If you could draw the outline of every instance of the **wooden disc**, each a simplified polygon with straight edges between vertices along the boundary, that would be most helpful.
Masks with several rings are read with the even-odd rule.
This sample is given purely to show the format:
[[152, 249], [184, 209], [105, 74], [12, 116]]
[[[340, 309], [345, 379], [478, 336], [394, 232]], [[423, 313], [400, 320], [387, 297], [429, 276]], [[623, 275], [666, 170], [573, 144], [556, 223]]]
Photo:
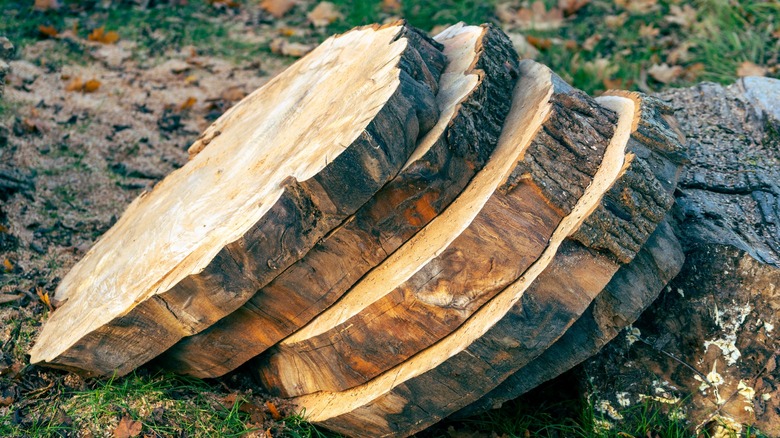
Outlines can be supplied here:
[[214, 377], [230, 371], [298, 329], [332, 303], [370, 269], [378, 264], [449, 205], [486, 161], [495, 147], [510, 105], [505, 96], [511, 92], [517, 77], [517, 56], [508, 38], [498, 29], [486, 26], [465, 26], [459, 23], [433, 38], [442, 45], [449, 64], [440, 78], [437, 100], [441, 115], [437, 124], [422, 140], [401, 172], [348, 220], [325, 237], [305, 256], [260, 290], [242, 307], [199, 334], [182, 340], [159, 358], [158, 363], [172, 370], [201, 377]]
[[134, 201], [118, 221], [64, 278], [54, 298], [64, 304], [52, 314], [31, 352], [31, 362], [80, 369], [97, 374], [124, 374], [167, 349], [182, 337], [199, 332], [242, 305], [248, 298], [311, 248], [324, 235], [347, 218], [402, 168], [421, 136], [438, 121], [438, 112], [434, 95], [445, 60], [436, 43], [402, 24], [363, 27], [330, 39], [222, 116], [198, 141], [209, 143], [187, 163]]
[[[593, 274], [582, 268], [576, 254], [560, 251], [573, 235], [601, 209], [611, 202], [604, 197], [609, 188], [616, 188], [616, 182], [630, 174], [631, 164], [638, 160], [625, 152], [631, 131], [636, 128], [634, 100], [620, 97], [619, 105], [611, 105], [620, 115], [617, 127], [591, 184], [557, 228], [544, 252], [521, 277], [484, 305], [466, 322], [441, 341], [365, 384], [345, 391], [311, 394], [293, 399], [305, 408], [310, 420], [320, 422], [329, 428], [354, 436], [404, 436], [428, 426], [474, 400], [495, 386], [515, 369], [513, 364], [524, 359], [523, 350], [533, 347], [534, 340], [514, 337], [512, 331], [517, 315], [513, 310], [527, 292], [534, 293], [540, 279], [551, 278], [553, 273], [564, 271], [560, 266], [575, 266], [587, 278], [610, 276], [602, 274], [609, 265], [602, 260], [584, 266], [597, 269]], [[654, 209], [641, 208], [633, 211], [644, 221]], [[566, 284], [577, 284], [576, 273], [563, 280], [553, 278]], [[652, 207], [656, 204], [658, 196], [643, 201]], [[541, 287], [539, 294], [549, 289]]]
[[671, 110], [657, 99], [633, 93], [611, 92], [596, 101], [614, 100], [609, 94], [633, 99], [640, 112], [637, 126], [628, 143], [627, 150], [634, 158], [622, 176], [605, 196], [605, 202], [562, 246], [558, 258], [524, 295], [511, 312], [515, 314], [511, 324], [496, 327], [496, 331], [516, 339], [522, 347], [512, 350], [517, 359], [512, 361], [517, 370], [493, 390], [455, 415], [461, 417], [484, 411], [511, 399], [568, 370], [597, 352], [644, 309], [679, 271], [684, 258], [680, 244], [666, 219], [656, 226], [670, 207], [682, 164], [681, 155], [684, 143], [671, 118]]
[[306, 326], [261, 356], [258, 367], [262, 381], [268, 390], [287, 397], [322, 391], [341, 391], [361, 384], [404, 361], [448, 335], [497, 293], [517, 279], [542, 253], [555, 229], [590, 185], [615, 128], [613, 113], [594, 104], [585, 94], [570, 87], [541, 65], [525, 63], [530, 79], [518, 85], [534, 89], [551, 87], [555, 89], [545, 111], [551, 111], [542, 125], [516, 126], [515, 138], [526, 134], [527, 143], [513, 144], [496, 151], [485, 169], [475, 176], [466, 191], [418, 234], [356, 285], [337, 303], [320, 314]]

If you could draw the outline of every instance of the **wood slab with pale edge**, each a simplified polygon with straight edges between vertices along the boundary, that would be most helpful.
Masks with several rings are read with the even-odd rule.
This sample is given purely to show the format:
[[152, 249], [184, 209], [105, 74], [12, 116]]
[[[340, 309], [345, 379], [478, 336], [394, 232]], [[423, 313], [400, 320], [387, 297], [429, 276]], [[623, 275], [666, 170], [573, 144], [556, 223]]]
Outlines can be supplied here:
[[[549, 115], [541, 126], [521, 126], [534, 134], [529, 142], [497, 151], [483, 170], [477, 174], [463, 193], [443, 212], [384, 262], [359, 282], [337, 302], [314, 319], [306, 326], [263, 354], [256, 363], [262, 383], [270, 392], [286, 397], [303, 395], [319, 391], [341, 391], [361, 384], [397, 365], [451, 333], [485, 302], [519, 277], [541, 254], [554, 230], [590, 184], [614, 131], [614, 114], [595, 105], [585, 94], [570, 87], [543, 66], [525, 63], [530, 70], [546, 70], [547, 77], [538, 81], [551, 83], [555, 89], [549, 103]], [[522, 79], [518, 86], [535, 87], [535, 82]]]
[[[634, 99], [641, 113], [637, 129], [630, 138], [627, 151], [635, 156], [626, 171], [607, 193], [601, 207], [563, 244], [554, 262], [536, 281], [511, 311], [511, 318], [507, 317], [491, 331], [512, 341], [513, 348], [507, 350], [515, 359], [509, 360], [517, 370], [499, 385], [475, 402], [454, 415], [462, 417], [479, 413], [514, 398], [569, 369], [596, 353], [621, 330], [636, 319], [639, 314], [680, 270], [683, 260], [682, 249], [666, 219], [656, 227], [660, 218], [668, 215], [682, 163], [683, 141], [669, 108], [658, 99], [633, 93], [608, 92]], [[596, 100], [602, 103], [615, 97], [603, 97]]]
[[[606, 149], [603, 160], [590, 184], [554, 232], [547, 247], [536, 261], [515, 281], [480, 308], [463, 324], [440, 341], [415, 355], [405, 362], [362, 385], [342, 392], [321, 392], [291, 399], [306, 411], [308, 419], [350, 436], [406, 436], [439, 420], [459, 407], [459, 403], [477, 391], [488, 390], [501, 380], [494, 381], [493, 358], [482, 358], [479, 351], [471, 350], [511, 309], [524, 293], [552, 262], [560, 246], [601, 203], [603, 196], [626, 168], [625, 149], [632, 127], [635, 113], [631, 99], [625, 99], [621, 106], [617, 125]], [[506, 346], [494, 344], [487, 353], [495, 354]], [[518, 103], [520, 96], [515, 94], [514, 100]], [[599, 106], [589, 98], [589, 104]]]
[[216, 377], [232, 370], [301, 327], [328, 306], [369, 270], [378, 264], [449, 205], [486, 161], [495, 147], [510, 106], [508, 99], [517, 77], [517, 56], [508, 38], [499, 29], [488, 26], [467, 26], [460, 24], [447, 29], [433, 38], [442, 45], [449, 62], [440, 79], [437, 100], [441, 114], [437, 125], [423, 138], [402, 171], [351, 217], [319, 242], [312, 250], [258, 292], [243, 306], [199, 334], [183, 339], [157, 359], [156, 363], [174, 371], [201, 377]]
[[183, 166], [134, 201], [118, 221], [64, 278], [54, 297], [64, 304], [51, 315], [31, 352], [31, 362], [81, 370], [98, 375], [124, 374], [154, 357], [185, 336], [199, 332], [242, 305], [256, 291], [311, 248], [324, 235], [353, 213], [400, 170], [416, 146], [418, 137], [434, 126], [439, 117], [434, 95], [445, 60], [437, 43], [403, 24], [359, 28], [331, 38], [223, 115], [207, 132], [208, 145]]

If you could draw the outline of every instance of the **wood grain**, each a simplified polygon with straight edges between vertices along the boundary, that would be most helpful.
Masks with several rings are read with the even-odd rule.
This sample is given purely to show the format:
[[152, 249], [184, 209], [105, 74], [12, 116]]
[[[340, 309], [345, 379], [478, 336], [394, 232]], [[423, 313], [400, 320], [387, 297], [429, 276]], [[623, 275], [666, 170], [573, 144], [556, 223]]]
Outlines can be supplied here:
[[363, 27], [330, 39], [234, 107], [205, 132], [209, 143], [193, 159], [135, 200], [116, 223], [63, 279], [54, 298], [64, 304], [50, 317], [31, 352], [31, 362], [77, 369], [98, 375], [125, 374], [170, 347], [182, 337], [199, 332], [242, 305], [255, 292], [307, 252], [323, 236], [353, 213], [398, 172], [414, 149], [418, 138], [434, 125], [439, 117], [434, 95], [445, 60], [437, 43], [403, 24]]
[[[547, 70], [539, 75], [539, 82], [550, 84], [554, 91], [549, 101], [550, 113], [540, 128], [532, 125], [517, 128], [535, 133], [529, 144], [510, 145], [507, 155], [494, 155], [495, 165], [489, 165], [477, 175], [464, 193], [420, 233], [348, 292], [341, 300], [311, 321], [308, 325], [262, 355], [257, 362], [261, 380], [269, 391], [285, 396], [295, 396], [321, 391], [339, 391], [359, 385], [402, 362], [448, 335], [493, 296], [518, 278], [542, 253], [555, 229], [590, 185], [614, 130], [614, 113], [602, 109], [583, 93], [573, 89]], [[534, 87], [526, 81], [517, 86]]]
[[498, 29], [488, 26], [471, 26], [455, 25], [434, 38], [441, 44], [449, 62], [441, 77], [437, 99], [441, 114], [439, 122], [421, 141], [401, 172], [353, 215], [325, 237], [305, 256], [260, 290], [242, 307], [199, 334], [184, 339], [163, 355], [157, 362], [172, 370], [201, 377], [213, 377], [230, 371], [298, 329], [337, 299], [366, 272], [378, 264], [448, 206], [484, 164], [495, 147], [510, 103], [505, 97], [512, 89], [517, 77], [517, 57], [507, 37]]
[[[583, 223], [596, 228], [608, 212], [615, 211], [635, 230], [632, 241], [645, 231], [645, 240], [655, 227], [645, 227], [647, 221], [660, 222], [671, 205], [672, 196], [657, 182], [636, 184], [647, 176], [647, 162], [630, 152], [624, 164], [612, 158], [604, 166], [612, 169], [603, 175], [597, 174], [590, 199], [575, 207], [575, 214], [558, 229], [547, 251], [521, 278], [486, 304], [469, 321], [447, 338], [415, 357], [430, 356], [430, 363], [407, 375], [398, 367], [364, 386], [340, 393], [322, 394], [301, 397], [297, 400], [326, 427], [354, 436], [403, 436], [423, 428], [474, 401], [541, 352], [561, 334], [587, 306], [588, 302], [602, 290], [621, 263], [618, 258], [625, 256], [625, 245], [614, 246], [622, 251], [587, 248], [575, 236]], [[630, 130], [634, 115], [632, 98], [618, 97], [623, 101], [618, 131]], [[611, 145], [606, 155], [624, 155], [628, 136]], [[667, 139], [663, 146], [673, 151], [680, 149], [677, 136]], [[341, 401], [348, 394], [360, 399], [359, 403], [348, 399], [351, 405], [344, 410]], [[378, 384], [381, 378], [392, 375], [392, 385], [384, 386]], [[662, 175], [666, 166], [656, 168]], [[453, 337], [452, 345], [442, 348]], [[645, 192], [653, 186], [653, 193]], [[457, 342], [458, 350], [451, 349]]]

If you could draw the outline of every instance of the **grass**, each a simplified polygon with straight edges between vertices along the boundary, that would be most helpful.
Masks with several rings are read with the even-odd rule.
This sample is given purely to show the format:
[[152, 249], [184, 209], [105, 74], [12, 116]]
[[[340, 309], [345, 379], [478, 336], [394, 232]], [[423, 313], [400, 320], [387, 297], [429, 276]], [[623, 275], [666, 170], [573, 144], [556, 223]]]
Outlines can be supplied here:
[[[236, 437], [270, 429], [277, 435], [304, 438], [328, 436], [307, 423], [299, 416], [292, 416], [277, 422], [269, 428], [264, 427], [264, 413], [257, 417], [254, 413], [263, 411], [251, 395], [231, 393], [201, 380], [162, 373], [158, 374], [133, 374], [122, 378], [83, 380], [71, 375], [60, 374], [48, 381], [36, 380], [34, 374], [29, 380], [40, 387], [28, 390], [27, 398], [37, 397], [42, 401], [19, 413], [9, 410], [0, 416], [0, 437], [21, 436], [50, 437], [92, 434], [92, 436], [111, 436], [122, 419], [140, 423], [141, 430], [154, 436], [204, 436]], [[22, 416], [22, 421], [15, 420], [14, 416]]]
[[[780, 3], [767, 1], [696, 0], [688, 2], [659, 0], [646, 12], [618, 6], [621, 2], [594, 0], [565, 20], [562, 26], [555, 30], [513, 29], [513, 25], [500, 22], [494, 11], [497, 1], [449, 1], [440, 2], [404, 1], [399, 14], [412, 24], [427, 30], [459, 21], [470, 23], [495, 22], [508, 30], [532, 37], [539, 48], [537, 60], [547, 65], [575, 86], [593, 94], [614, 86], [645, 91], [659, 90], [667, 86], [686, 86], [704, 80], [726, 84], [738, 79], [737, 70], [744, 61], [773, 68], [768, 75], [777, 77], [780, 72], [777, 68], [780, 46], [776, 35], [780, 27]], [[364, 24], [388, 18], [376, 0], [335, 0], [347, 13], [344, 21], [336, 25], [337, 30], [345, 30], [354, 25]], [[654, 64], [680, 65], [682, 73], [667, 84], [648, 77], [647, 72]], [[673, 7], [688, 5], [694, 14], [689, 24], [670, 23]], [[548, 9], [557, 7], [558, 0], [544, 0]], [[651, 36], [643, 36], [640, 32], [644, 25]], [[530, 2], [509, 2], [518, 7]], [[617, 18], [620, 24], [613, 24], [608, 18]]]
[[[27, 376], [22, 378], [27, 398], [39, 400], [18, 412], [12, 410], [0, 411], [0, 436], [56, 437], [61, 436], [111, 436], [122, 418], [140, 424], [140, 429], [145, 436], [237, 437], [269, 430], [272, 437], [309, 438], [335, 438], [340, 436], [308, 424], [301, 415], [293, 415], [272, 423], [265, 423], [252, 416], [252, 412], [263, 411], [265, 416], [270, 416], [253, 394], [238, 392], [202, 380], [165, 373], [150, 374], [144, 371], [121, 378], [84, 380], [62, 372], [42, 379], [31, 370]], [[554, 384], [517, 401], [507, 403], [502, 409], [464, 420], [450, 421], [420, 434], [421, 438], [449, 437], [460, 432], [477, 436], [481, 432], [501, 437], [578, 438], [619, 438], [642, 437], [683, 438], [693, 437], [682, 422], [669, 420], [658, 403], [650, 402], [620, 410], [627, 420], [616, 422], [599, 414], [592, 405], [580, 398], [571, 398], [571, 391], [562, 397], [545, 395], [544, 391], [562, 391]], [[554, 401], [535, 404], [531, 401], [538, 397]]]

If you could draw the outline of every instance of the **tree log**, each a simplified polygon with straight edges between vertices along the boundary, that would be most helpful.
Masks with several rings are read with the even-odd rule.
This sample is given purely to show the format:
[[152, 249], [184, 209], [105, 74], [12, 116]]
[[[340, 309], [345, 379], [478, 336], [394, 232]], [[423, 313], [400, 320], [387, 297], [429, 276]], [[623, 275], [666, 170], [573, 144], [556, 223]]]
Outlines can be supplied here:
[[[531, 264], [539, 258], [562, 219], [568, 215], [592, 183], [607, 146], [614, 135], [616, 118], [611, 111], [603, 109], [583, 93], [570, 87], [544, 67], [525, 61], [520, 69], [524, 76], [517, 86], [521, 88], [553, 90], [549, 102], [544, 100], [543, 111], [547, 116], [542, 125], [521, 124], [505, 127], [503, 141], [483, 171], [477, 174], [463, 194], [425, 228], [344, 295], [342, 299], [316, 317], [309, 324], [262, 355], [256, 363], [262, 381], [268, 390], [287, 397], [323, 391], [342, 391], [365, 383], [449, 335], [490, 299], [520, 277]], [[521, 114], [508, 124], [527, 119]], [[547, 93], [540, 93], [535, 99], [540, 100]], [[540, 105], [532, 100], [529, 107]], [[528, 143], [516, 142], [528, 138]]]
[[517, 57], [508, 38], [494, 27], [456, 25], [434, 38], [442, 45], [450, 63], [441, 76], [437, 98], [441, 114], [439, 122], [420, 142], [417, 149], [399, 174], [350, 218], [324, 238], [304, 257], [259, 291], [241, 308], [199, 334], [182, 340], [159, 360], [166, 368], [201, 377], [214, 377], [232, 370], [301, 327], [337, 299], [364, 274], [379, 263], [447, 207], [485, 163], [495, 147], [510, 105], [505, 96], [511, 92], [517, 77]]
[[[568, 308], [555, 300], [555, 293], [536, 301], [527, 292], [518, 305], [526, 307], [519, 315], [529, 315], [523, 327], [533, 327], [548, 319], [562, 318], [566, 325], [566, 332], [518, 333], [533, 352], [529, 357], [539, 356], [505, 380], [479, 400], [454, 415], [461, 418], [501, 406], [503, 402], [513, 399], [570, 369], [595, 354], [622, 330], [633, 322], [680, 270], [684, 259], [681, 247], [668, 221], [664, 220], [642, 246], [641, 240], [632, 242], [628, 254], [635, 253], [636, 257], [626, 257], [620, 245], [596, 245], [607, 248], [623, 263], [630, 262], [620, 267], [603, 290], [592, 289], [589, 298], [576, 303], [585, 307], [570, 308], [570, 314], [559, 313]], [[671, 200], [676, 187], [679, 173], [684, 160], [682, 134], [671, 116], [673, 110], [655, 98], [645, 97], [642, 101], [643, 113], [654, 115], [646, 119], [649, 123], [641, 124], [629, 143], [628, 149], [647, 163], [667, 200]], [[634, 233], [619, 233], [622, 214], [624, 197], [620, 185], [616, 185], [607, 196], [604, 212], [616, 222], [600, 221], [601, 232], [579, 232], [572, 237], [587, 246], [592, 246], [596, 240], [587, 236], [634, 235]], [[649, 176], [639, 172], [637, 182]], [[565, 276], [573, 275], [573, 271], [558, 274]], [[586, 223], [580, 230], [589, 228]]]
[[707, 429], [711, 436], [737, 434], [744, 424], [769, 436], [780, 436], [780, 343], [775, 332], [780, 320], [780, 250], [780, 188], [780, 109], [767, 96], [780, 95], [780, 81], [762, 78], [746, 78], [727, 88], [713, 84], [701, 84], [690, 89], [675, 90], [662, 94], [677, 108], [677, 116], [689, 138], [690, 161], [681, 176], [674, 218], [685, 254], [685, 264], [680, 273], [635, 324], [633, 336], [638, 336], [644, 341], [631, 344], [619, 337], [585, 365], [598, 398], [615, 403], [614, 394], [622, 393], [624, 402], [641, 403], [649, 397], [666, 405], [694, 429]]
[[[607, 214], [594, 214], [595, 210], [613, 210], [612, 200], [622, 197], [621, 206], [632, 206], [621, 212], [629, 215], [634, 229], [648, 235], [655, 228], [647, 225], [648, 221], [658, 223], [671, 203], [671, 196], [660, 187], [660, 183], [648, 183], [636, 176], [646, 176], [649, 161], [625, 152], [629, 135], [637, 125], [634, 100], [622, 97], [613, 97], [607, 104], [619, 111], [620, 117], [615, 135], [607, 148], [604, 161], [592, 183], [567, 217], [556, 230], [545, 252], [520, 278], [483, 306], [465, 323], [442, 340], [398, 366], [363, 385], [341, 392], [322, 392], [294, 398], [294, 402], [305, 408], [310, 419], [342, 433], [354, 436], [403, 436], [426, 427], [478, 398], [518, 368], [511, 364], [523, 360], [522, 350], [511, 336], [515, 315], [513, 308], [524, 294], [537, 288], [543, 294], [546, 288], [537, 280], [557, 282], [554, 272], [559, 272], [569, 259], [569, 254], [558, 251], [567, 236], [575, 235], [583, 221], [597, 227]], [[662, 138], [666, 142], [646, 145], [673, 155], [679, 146], [676, 137]], [[602, 277], [602, 288], [612, 274], [585, 274]], [[627, 190], [629, 185], [622, 181], [643, 181]], [[657, 191], [646, 197], [647, 189], [654, 186]], [[593, 256], [592, 268], [602, 262]], [[515, 102], [523, 101], [520, 95], [515, 95]], [[603, 197], [611, 186], [613, 194]], [[522, 353], [513, 357], [513, 349]], [[657, 132], [674, 132], [666, 128]], [[583, 287], [589, 287], [585, 279]]]
[[419, 136], [427, 132], [439, 118], [434, 95], [445, 60], [436, 43], [402, 24], [363, 27], [332, 38], [224, 114], [193, 147], [193, 159], [135, 200], [120, 218], [60, 283], [54, 298], [62, 304], [47, 322], [31, 352], [31, 362], [78, 369], [99, 375], [124, 374], [162, 352], [183, 337], [201, 331], [240, 306], [289, 265], [304, 255], [317, 241], [370, 199], [376, 191], [396, 175], [415, 148]]

